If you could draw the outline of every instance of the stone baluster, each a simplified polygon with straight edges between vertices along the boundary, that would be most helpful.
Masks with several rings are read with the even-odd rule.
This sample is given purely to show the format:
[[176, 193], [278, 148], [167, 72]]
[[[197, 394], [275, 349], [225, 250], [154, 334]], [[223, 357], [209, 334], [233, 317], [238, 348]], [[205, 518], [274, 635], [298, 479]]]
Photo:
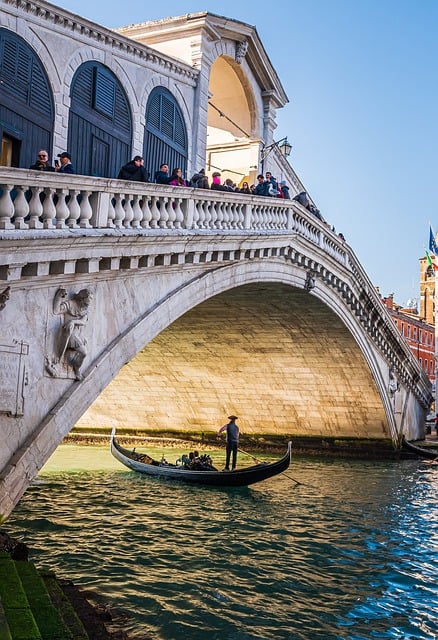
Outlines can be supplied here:
[[140, 202], [141, 196], [136, 193], [133, 197], [133, 203], [132, 207], [133, 213], [133, 218], [131, 224], [132, 228], [138, 229], [141, 227], [141, 223], [143, 215], [143, 213], [140, 206]]
[[292, 207], [288, 207], [287, 209], [286, 228], [286, 229], [291, 231], [294, 227], [294, 220], [295, 216], [294, 215], [294, 211]]
[[206, 209], [205, 207], [206, 215], [206, 228], [210, 229], [214, 229], [216, 227], [217, 213], [217, 208], [218, 202], [211, 200], [206, 201]]
[[253, 205], [249, 203], [245, 203], [243, 206], [242, 210], [243, 220], [242, 224], [244, 229], [248, 229], [251, 228], [251, 224], [252, 216]]
[[222, 229], [223, 220], [223, 216], [222, 203], [219, 201], [212, 203], [214, 206], [216, 217], [214, 223], [214, 227], [218, 229]]
[[107, 222], [106, 227], [108, 228], [112, 228], [116, 227], [114, 222], [116, 214], [115, 209], [115, 198], [114, 194], [110, 194], [110, 196], [108, 199], [108, 203]]
[[229, 229], [230, 227], [230, 207], [229, 202], [224, 201], [221, 206], [222, 218], [222, 229]]
[[67, 228], [66, 222], [68, 219], [70, 212], [66, 202], [66, 197], [68, 194], [68, 189], [59, 189], [55, 192], [57, 193], [56, 214], [56, 229], [63, 229]]
[[173, 199], [169, 199], [167, 204], [166, 209], [168, 216], [167, 222], [166, 223], [166, 227], [171, 228], [175, 228], [176, 214], [177, 199]]
[[9, 229], [14, 229], [14, 224], [10, 221], [14, 215], [14, 206], [13, 202], [11, 198], [11, 192], [14, 187], [14, 185], [1, 184], [0, 187], [3, 191], [0, 199], [0, 229], [4, 230]]
[[201, 204], [202, 210], [202, 212], [200, 211], [202, 217], [201, 219], [202, 223], [202, 227], [200, 228], [205, 228], [203, 229], [209, 228], [211, 220], [210, 205], [210, 201], [208, 200], [202, 200]]
[[149, 200], [149, 196], [143, 196], [142, 201], [141, 207], [142, 213], [141, 228], [150, 228], [151, 224], [152, 216]]
[[80, 228], [91, 228], [90, 220], [93, 213], [91, 205], [89, 199], [92, 193], [91, 191], [81, 190], [80, 213], [80, 217], [79, 224]]
[[249, 227], [251, 229], [259, 229], [260, 227], [260, 205], [256, 204], [255, 204], [252, 209], [251, 223]]
[[232, 203], [231, 207], [232, 215], [232, 228], [235, 229], [241, 228], [240, 221], [241, 204], [236, 202], [237, 203]]
[[29, 229], [28, 225], [25, 221], [25, 219], [28, 215], [29, 211], [29, 206], [25, 196], [25, 191], [26, 187], [20, 186], [16, 186], [17, 194], [14, 201], [14, 207], [15, 211], [14, 216], [14, 225], [16, 229]]
[[204, 228], [205, 224], [204, 201], [197, 199], [195, 202], [194, 210], [193, 223], [193, 228]]
[[78, 221], [80, 217], [80, 208], [78, 200], [79, 190], [70, 190], [70, 198], [67, 205], [69, 210], [69, 214], [67, 224], [69, 228], [78, 228]]
[[196, 206], [197, 203], [192, 196], [192, 198], [186, 198], [182, 201], [181, 206], [181, 212], [183, 216], [182, 225], [183, 228], [188, 229], [196, 228], [197, 226], [196, 220], [198, 213]]
[[167, 223], [169, 219], [169, 215], [167, 207], [169, 206], [169, 198], [165, 197], [161, 197], [163, 198], [160, 198], [160, 206], [159, 211], [160, 215], [158, 223], [159, 228], [165, 228], [167, 227]]
[[269, 217], [268, 228], [271, 229], [278, 229], [279, 227], [279, 208], [277, 204], [277, 202], [275, 205], [271, 207], [269, 213]]
[[29, 214], [30, 218], [28, 223], [30, 229], [39, 229], [44, 228], [40, 218], [42, 217], [43, 209], [41, 198], [41, 194], [44, 188], [35, 186], [36, 187], [31, 187], [32, 195], [29, 204]]
[[269, 225], [269, 221], [270, 217], [269, 212], [269, 207], [270, 206], [267, 205], [263, 206], [262, 215], [262, 227], [263, 229], [267, 229]]
[[239, 203], [238, 208], [238, 228], [241, 229], [245, 228], [245, 221], [246, 205], [243, 203]]
[[160, 211], [158, 207], [157, 202], [160, 198], [156, 196], [152, 196], [151, 215], [152, 213], [151, 218], [150, 227], [153, 228], [158, 228], [158, 222], [160, 219]]
[[[183, 199], [182, 198], [178, 198], [175, 202], [175, 213], [174, 228], [182, 228], [183, 226], [184, 217], [181, 205], [183, 201]], [[188, 202], [187, 198], [184, 202], [186, 203]]]
[[54, 202], [54, 195], [55, 189], [50, 187], [46, 187], [44, 191], [43, 211], [42, 215], [43, 223], [43, 227], [46, 229], [54, 229], [55, 227], [52, 221], [56, 220], [56, 208]]
[[122, 196], [119, 192], [114, 195], [115, 199], [114, 212], [115, 212], [114, 223], [114, 227], [121, 230], [124, 217], [124, 211], [121, 200], [122, 200]]
[[134, 218], [134, 214], [131, 203], [132, 195], [130, 194], [125, 194], [124, 204], [123, 209], [124, 213], [123, 226], [126, 228], [131, 228], [131, 222]]

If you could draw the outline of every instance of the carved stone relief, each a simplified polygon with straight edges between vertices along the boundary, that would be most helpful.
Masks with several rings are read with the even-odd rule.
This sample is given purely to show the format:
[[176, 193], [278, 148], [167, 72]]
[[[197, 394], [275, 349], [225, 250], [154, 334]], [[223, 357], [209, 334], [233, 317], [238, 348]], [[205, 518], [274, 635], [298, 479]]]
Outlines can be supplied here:
[[27, 377], [27, 364], [29, 349], [29, 345], [25, 342], [13, 340], [13, 342], [8, 344], [0, 341], [0, 413], [5, 413], [14, 417], [23, 415], [24, 411], [24, 392], [28, 382]]
[[9, 299], [10, 295], [10, 288], [8, 285], [0, 294], [0, 311], [4, 309], [6, 305], [6, 303]]
[[236, 42], [236, 44], [235, 59], [238, 64], [241, 64], [246, 55], [248, 48], [248, 42], [246, 41]]
[[309, 292], [315, 288], [315, 271], [311, 270], [309, 270], [306, 274], [306, 278], [304, 286], [304, 289]]
[[66, 289], [60, 288], [55, 295], [53, 302], [53, 314], [61, 318], [60, 324], [54, 337], [54, 355], [50, 358], [47, 354], [45, 367], [48, 374], [53, 377], [68, 378], [72, 377], [77, 380], [83, 380], [81, 368], [88, 353], [85, 329], [88, 322], [88, 316], [89, 306], [92, 300], [92, 293], [87, 289], [83, 289], [78, 292], [69, 295]]

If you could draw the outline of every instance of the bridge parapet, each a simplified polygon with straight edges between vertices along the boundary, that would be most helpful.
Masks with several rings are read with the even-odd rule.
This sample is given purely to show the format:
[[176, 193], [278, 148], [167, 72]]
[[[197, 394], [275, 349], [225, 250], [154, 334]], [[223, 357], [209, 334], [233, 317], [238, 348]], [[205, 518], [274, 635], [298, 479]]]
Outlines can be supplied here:
[[347, 253], [343, 247], [343, 242], [331, 230], [329, 226], [321, 222], [294, 201], [218, 191], [176, 187], [74, 175], [67, 175], [3, 168], [0, 171], [0, 231], [68, 230], [95, 229], [132, 230], [140, 233], [155, 229], [184, 230], [238, 230], [269, 231], [282, 230], [296, 233], [322, 248], [335, 259], [345, 264], [347, 260]]

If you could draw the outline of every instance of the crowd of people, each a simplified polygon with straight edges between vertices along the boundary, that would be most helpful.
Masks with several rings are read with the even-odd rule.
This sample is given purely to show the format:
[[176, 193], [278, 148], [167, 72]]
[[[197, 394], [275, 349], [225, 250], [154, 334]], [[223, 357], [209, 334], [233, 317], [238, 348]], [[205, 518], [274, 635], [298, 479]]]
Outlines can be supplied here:
[[[250, 185], [245, 181], [239, 186], [232, 179], [226, 178], [222, 184], [220, 171], [213, 172], [211, 184], [203, 168], [194, 174], [190, 180], [185, 179], [181, 168], [177, 167], [170, 174], [168, 163], [161, 164], [159, 170], [156, 171], [152, 180], [149, 172], [144, 164], [144, 158], [137, 154], [133, 159], [121, 167], [117, 177], [119, 179], [142, 182], [153, 182], [158, 184], [224, 191], [253, 195], [260, 195], [290, 199], [289, 188], [284, 180], [278, 183], [270, 172], [266, 172], [266, 176], [258, 175], [258, 185]], [[54, 166], [50, 163], [49, 154], [45, 149], [38, 152], [36, 161], [29, 168], [33, 170], [74, 174], [75, 172], [71, 159], [71, 155], [67, 152], [63, 152], [57, 155]]]
[[[144, 164], [144, 158], [137, 154], [133, 159], [121, 167], [117, 177], [119, 179], [142, 182], [152, 182], [166, 185], [223, 191], [267, 197], [272, 197], [290, 200], [291, 196], [285, 180], [277, 181], [270, 171], [257, 175], [257, 184], [249, 184], [244, 180], [240, 186], [227, 177], [222, 183], [220, 171], [212, 172], [211, 186], [203, 168], [194, 174], [190, 180], [185, 179], [181, 168], [177, 167], [169, 174], [169, 167], [167, 163], [162, 163], [154, 175], [153, 180]], [[36, 161], [29, 168], [33, 170], [55, 172], [70, 174], [76, 173], [72, 164], [71, 155], [67, 152], [59, 153], [53, 167], [49, 160], [49, 154], [45, 149], [38, 152]], [[323, 222], [327, 224], [320, 212], [310, 200], [306, 192], [302, 191], [292, 198]], [[343, 234], [339, 233], [340, 240], [345, 241]]]

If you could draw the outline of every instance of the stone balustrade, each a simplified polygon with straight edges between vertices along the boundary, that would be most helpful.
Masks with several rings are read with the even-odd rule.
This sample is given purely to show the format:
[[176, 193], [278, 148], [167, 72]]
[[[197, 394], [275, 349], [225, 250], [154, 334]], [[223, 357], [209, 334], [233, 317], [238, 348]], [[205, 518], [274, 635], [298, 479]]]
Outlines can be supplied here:
[[347, 253], [341, 240], [324, 224], [294, 201], [209, 190], [204, 190], [74, 175], [65, 175], [7, 168], [0, 168], [0, 234], [10, 237], [10, 232], [32, 230], [101, 229], [129, 230], [142, 233], [155, 229], [229, 231], [285, 231], [289, 233], [296, 233], [322, 248], [337, 260], [345, 264]]

